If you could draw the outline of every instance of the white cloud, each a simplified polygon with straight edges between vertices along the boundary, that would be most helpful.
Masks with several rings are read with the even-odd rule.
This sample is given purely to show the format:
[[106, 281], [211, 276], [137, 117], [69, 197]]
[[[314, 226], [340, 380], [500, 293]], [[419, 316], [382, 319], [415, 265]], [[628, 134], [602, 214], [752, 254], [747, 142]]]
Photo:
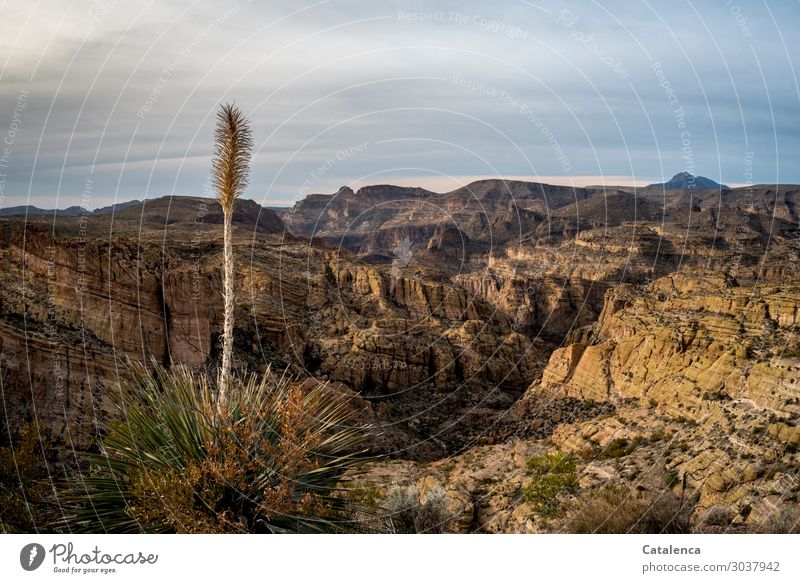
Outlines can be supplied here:
[[[492, 3], [446, 0], [433, 9], [423, 0], [371, 3], [354, 0], [221, 4], [213, 2], [90, 0], [70, 4], [53, 0], [33, 4], [5, 3], [0, 14], [0, 46], [8, 61], [0, 79], [0, 111], [9, 116], [21, 88], [30, 89], [30, 102], [14, 144], [2, 205], [26, 203], [28, 191], [40, 201], [59, 192], [60, 200], [79, 198], [88, 175], [97, 179], [97, 205], [114, 198], [198, 191], [206, 180], [215, 108], [220, 101], [234, 99], [251, 115], [259, 150], [254, 164], [251, 196], [294, 200], [316, 165], [343, 147], [369, 142], [367, 152], [336, 165], [312, 186], [322, 192], [373, 178], [409, 184], [418, 179], [446, 191], [452, 175], [455, 182], [478, 176], [545, 176], [550, 183], [621, 181], [627, 177], [671, 175], [684, 169], [681, 134], [669, 98], [650, 66], [659, 60], [687, 117], [693, 160], [699, 172], [737, 182], [746, 151], [755, 151], [754, 180], [769, 181], [779, 169], [786, 181], [800, 182], [796, 169], [799, 136], [793, 114], [800, 102], [790, 60], [798, 57], [797, 43], [784, 48], [775, 39], [775, 27], [763, 6], [747, 6], [745, 17], [753, 35], [746, 39], [724, 3], [696, 5], [702, 21], [688, 7], [660, 12], [627, 3], [603, 3], [605, 9], [576, 2], [537, 2], [545, 11], [511, 0]], [[800, 8], [783, 4], [772, 7], [785, 38]], [[620, 61], [629, 75], [623, 79], [605, 57]], [[568, 9], [577, 20], [569, 29], [558, 11]], [[389, 143], [399, 138], [414, 138], [418, 142]], [[768, 84], [760, 84], [759, 62]], [[778, 117], [773, 127], [769, 105]]]

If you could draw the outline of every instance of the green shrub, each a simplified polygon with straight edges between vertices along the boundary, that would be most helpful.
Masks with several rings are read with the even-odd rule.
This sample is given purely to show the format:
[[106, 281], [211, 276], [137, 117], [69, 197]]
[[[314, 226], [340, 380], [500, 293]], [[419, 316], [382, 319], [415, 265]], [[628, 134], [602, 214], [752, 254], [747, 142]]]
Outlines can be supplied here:
[[617, 438], [611, 441], [600, 453], [599, 458], [600, 460], [611, 459], [619, 459], [631, 454], [642, 442], [643, 438], [640, 436], [636, 436], [633, 440], [629, 440], [626, 438]]
[[353, 526], [352, 530], [364, 533], [372, 533], [383, 532], [387, 531], [384, 516], [385, 512], [381, 505], [381, 492], [371, 480], [361, 483], [352, 483], [348, 489], [342, 493], [348, 509], [348, 517]]
[[669, 488], [671, 488], [677, 484], [679, 480], [679, 475], [677, 471], [673, 469], [668, 471], [665, 476], [665, 485]]
[[347, 497], [351, 503], [360, 506], [373, 507], [377, 506], [380, 498], [380, 492], [373, 482], [367, 481], [362, 483], [352, 485], [347, 493]]
[[575, 460], [570, 456], [557, 452], [533, 457], [527, 460], [526, 464], [528, 475], [534, 476], [532, 481], [524, 488], [523, 492], [526, 502], [531, 506], [535, 513], [543, 517], [549, 517], [555, 515], [559, 506], [558, 497], [563, 494], [570, 493], [576, 489], [578, 481]]

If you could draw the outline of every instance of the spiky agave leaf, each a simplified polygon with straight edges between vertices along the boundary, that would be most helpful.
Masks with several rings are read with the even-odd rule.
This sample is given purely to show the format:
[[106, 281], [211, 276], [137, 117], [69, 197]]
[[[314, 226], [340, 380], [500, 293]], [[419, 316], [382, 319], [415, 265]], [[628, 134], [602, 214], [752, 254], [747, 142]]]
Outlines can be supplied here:
[[90, 470], [72, 476], [69, 487], [61, 493], [62, 504], [66, 509], [65, 526], [71, 530], [94, 532], [121, 532], [162, 531], [157, 525], [142, 526], [127, 510], [128, 504], [136, 498], [132, 490], [132, 478], [150, 472], [181, 469], [205, 457], [205, 445], [213, 435], [213, 427], [204, 411], [210, 410], [210, 390], [203, 376], [196, 377], [185, 367], [177, 366], [169, 372], [154, 363], [153, 373], [138, 363], [130, 363], [128, 367], [130, 378], [112, 398], [123, 419], [108, 424], [99, 454], [82, 456]]
[[[364, 428], [352, 426], [352, 412], [345, 401], [338, 398], [323, 384], [305, 393], [289, 382], [280, 382], [273, 388], [252, 376], [242, 402], [263, 402], [265, 406], [257, 420], [258, 428], [254, 433], [283, 450], [283, 458], [312, 459], [313, 463], [273, 465], [263, 464], [253, 477], [253, 489], [257, 492], [264, 492], [279, 486], [286, 476], [282, 475], [283, 469], [294, 466], [299, 469], [291, 478], [292, 500], [299, 504], [305, 496], [312, 495], [325, 508], [322, 515], [287, 512], [283, 509], [262, 504], [261, 510], [268, 519], [262, 522], [271, 532], [321, 532], [345, 528], [347, 521], [345, 515], [348, 510], [346, 499], [341, 496], [339, 481], [344, 473], [356, 466], [365, 450], [359, 450], [364, 440]], [[236, 423], [244, 423], [244, 416], [240, 417], [238, 408], [232, 413]], [[263, 450], [271, 447], [255, 448]]]
[[323, 385], [304, 393], [286, 377], [276, 378], [269, 374], [238, 381], [226, 417], [216, 415], [211, 387], [203, 375], [195, 375], [182, 366], [168, 372], [154, 362], [152, 374], [135, 365], [131, 384], [115, 398], [125, 415], [124, 420], [110, 424], [99, 455], [85, 456], [91, 470], [71, 477], [69, 486], [60, 496], [65, 512], [61, 526], [72, 531], [97, 532], [320, 532], [345, 529], [346, 502], [339, 485], [342, 474], [359, 463], [364, 430], [353, 426], [349, 406]]

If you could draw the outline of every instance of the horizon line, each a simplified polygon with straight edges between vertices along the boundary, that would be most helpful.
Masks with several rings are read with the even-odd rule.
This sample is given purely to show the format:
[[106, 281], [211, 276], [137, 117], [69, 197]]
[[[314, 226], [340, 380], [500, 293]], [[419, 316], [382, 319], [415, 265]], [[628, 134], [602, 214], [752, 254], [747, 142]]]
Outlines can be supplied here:
[[[240, 198], [254, 201], [265, 207], [287, 207], [314, 194], [330, 195], [335, 194], [345, 186], [355, 191], [371, 186], [393, 186], [409, 188], [421, 188], [437, 194], [445, 194], [476, 182], [492, 180], [514, 181], [579, 188], [595, 187], [600, 188], [624, 187], [643, 188], [649, 185], [667, 181], [670, 179], [646, 178], [639, 178], [621, 175], [575, 175], [571, 176], [557, 175], [512, 175], [502, 176], [470, 175], [456, 176], [422, 176], [392, 179], [384, 182], [376, 181], [356, 180], [330, 187], [321, 187], [314, 192], [300, 193], [294, 198], [273, 198], [268, 195], [260, 197], [246, 193]], [[89, 208], [78, 205], [69, 205], [62, 208], [47, 208], [28, 203], [6, 205], [0, 204], [0, 213], [3, 209], [28, 206], [46, 211], [60, 211], [76, 207], [91, 212], [119, 204], [124, 204], [135, 201], [143, 202], [170, 196], [215, 199], [201, 194], [194, 194], [174, 192], [139, 198], [135, 195], [128, 199], [116, 198], [108, 203]], [[731, 182], [726, 185], [731, 189], [762, 184]]]

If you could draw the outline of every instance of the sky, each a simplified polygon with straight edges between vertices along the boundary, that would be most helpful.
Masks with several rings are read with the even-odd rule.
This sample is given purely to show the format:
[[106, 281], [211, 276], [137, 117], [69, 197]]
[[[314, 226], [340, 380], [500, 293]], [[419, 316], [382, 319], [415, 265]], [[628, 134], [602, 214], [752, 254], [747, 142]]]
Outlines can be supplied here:
[[78, 204], [87, 208], [169, 194], [210, 196], [209, 178], [215, 111], [221, 103], [234, 102], [250, 117], [255, 141], [248, 197], [268, 206], [286, 206], [310, 193], [331, 193], [343, 185], [402, 184], [444, 192], [480, 178], [501, 177], [564, 184], [649, 184], [685, 171], [729, 184], [800, 183], [800, 47], [794, 35], [800, 12], [798, 1], [555, 2], [518, 0], [462, 1], [272, 0], [268, 2], [74, 0], [9, 0], [0, 9], [0, 208], [24, 204], [56, 209]]

